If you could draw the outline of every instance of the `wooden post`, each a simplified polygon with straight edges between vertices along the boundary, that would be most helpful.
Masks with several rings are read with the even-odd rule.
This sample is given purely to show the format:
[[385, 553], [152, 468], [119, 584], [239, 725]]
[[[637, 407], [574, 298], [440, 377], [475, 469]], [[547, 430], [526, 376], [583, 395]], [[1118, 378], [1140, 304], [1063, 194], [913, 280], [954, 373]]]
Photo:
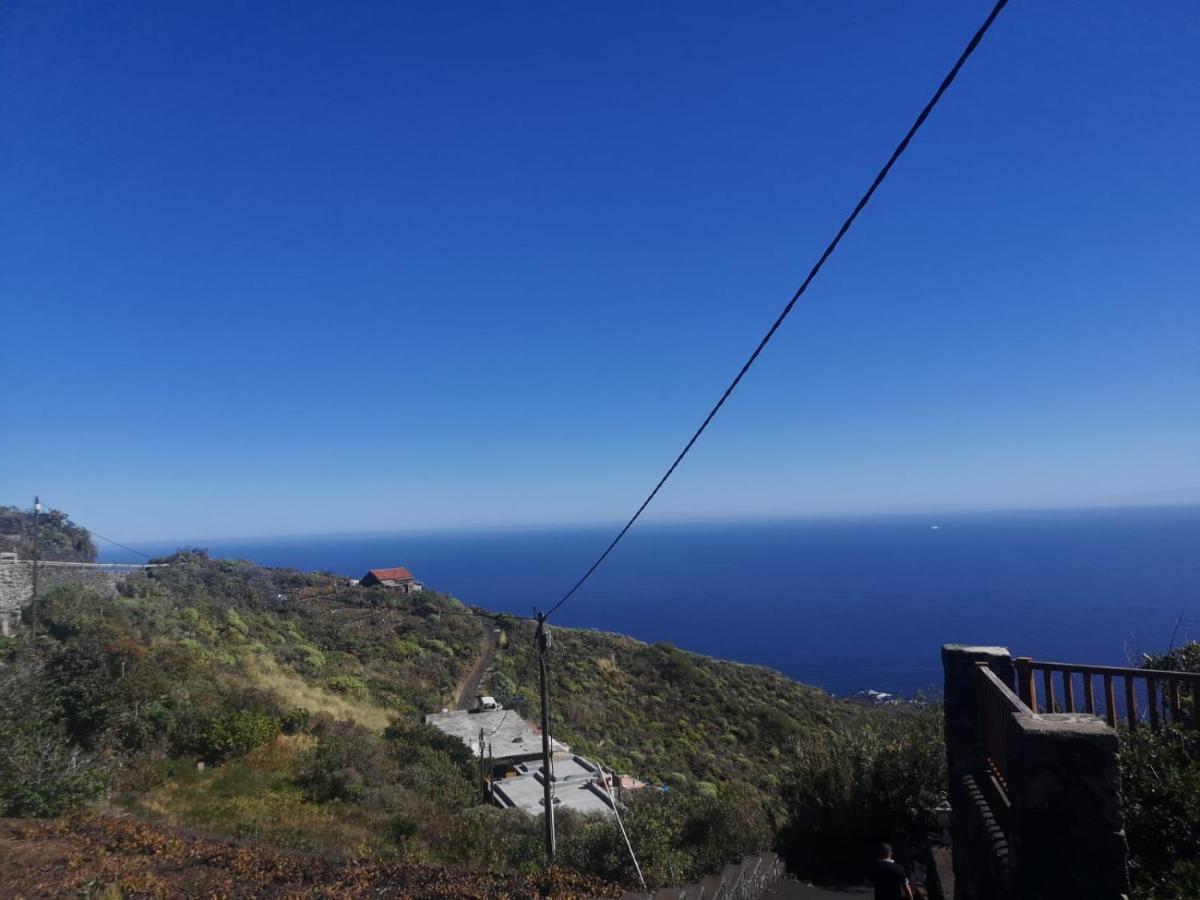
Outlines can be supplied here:
[[1075, 712], [1073, 677], [1071, 670], [1065, 668], [1062, 672], [1062, 677], [1064, 697], [1065, 711], [1069, 713]]
[[1054, 691], [1052, 673], [1050, 669], [1043, 669], [1043, 683], [1045, 695], [1045, 712], [1050, 713], [1055, 713], [1055, 695]]
[[486, 803], [487, 797], [487, 784], [484, 773], [485, 769], [484, 728], [480, 728], [478, 749], [480, 762], [480, 779], [481, 801]]
[[1104, 685], [1106, 708], [1106, 720], [1110, 727], [1116, 727], [1117, 722], [1116, 711], [1116, 704], [1113, 677], [1111, 673], [1105, 673], [1103, 677], [1104, 679]]
[[489, 740], [488, 747], [488, 757], [489, 761], [488, 772], [488, 798], [490, 805], [495, 805], [495, 770], [493, 746]]
[[1169, 683], [1170, 713], [1172, 722], [1178, 724], [1181, 718], [1180, 683], [1175, 679], [1171, 679]]
[[539, 612], [536, 637], [538, 642], [540, 682], [541, 716], [543, 752], [543, 801], [545, 809], [545, 835], [547, 866], [553, 865], [556, 853], [556, 842], [553, 797], [551, 750], [548, 683], [548, 651], [550, 642], [545, 623], [545, 614]]
[[1084, 696], [1085, 711], [1090, 714], [1095, 714], [1095, 699], [1091, 674], [1087, 672], [1082, 673]]
[[1157, 730], [1160, 725], [1160, 719], [1158, 705], [1158, 683], [1156, 678], [1150, 676], [1146, 678], [1147, 686], [1147, 693], [1150, 725], [1152, 729]]
[[41, 508], [40, 497], [35, 496], [33, 524], [33, 553], [32, 576], [32, 596], [29, 608], [29, 638], [32, 642], [35, 638], [37, 619], [37, 607], [39, 596], [40, 540], [39, 523]]
[[1124, 678], [1128, 720], [1131, 731], [1136, 731], [1138, 726], [1138, 718], [1133, 676], [1125, 673]]
[[1015, 660], [1016, 673], [1018, 693], [1022, 700], [1033, 712], [1037, 713], [1037, 698], [1031, 658], [1027, 657], [1020, 657]]

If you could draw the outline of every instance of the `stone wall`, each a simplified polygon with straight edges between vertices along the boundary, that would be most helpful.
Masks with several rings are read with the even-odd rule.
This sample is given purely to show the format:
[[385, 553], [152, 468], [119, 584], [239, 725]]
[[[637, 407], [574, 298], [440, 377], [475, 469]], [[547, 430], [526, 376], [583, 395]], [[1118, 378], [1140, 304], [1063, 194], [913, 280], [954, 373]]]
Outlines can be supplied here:
[[[120, 584], [133, 572], [140, 571], [147, 567], [134, 565], [111, 565], [80, 563], [40, 562], [38, 566], [38, 588], [40, 594], [65, 584], [82, 584], [107, 596], [115, 596]], [[31, 602], [33, 594], [33, 561], [7, 559], [0, 563], [0, 634], [10, 635], [19, 624], [22, 610]]]
[[[1004, 648], [946, 645], [942, 651], [945, 676], [945, 731], [953, 812], [952, 833], [956, 900], [1055, 900], [1070, 897], [1120, 900], [1128, 889], [1127, 851], [1120, 800], [1118, 733], [1095, 715], [1035, 713], [1006, 691], [1014, 687], [1013, 662]], [[1004, 776], [1000, 777], [986, 764], [979, 664], [983, 662], [1002, 684], [996, 690], [1011, 697], [1013, 712], [1002, 725], [999, 753]]]

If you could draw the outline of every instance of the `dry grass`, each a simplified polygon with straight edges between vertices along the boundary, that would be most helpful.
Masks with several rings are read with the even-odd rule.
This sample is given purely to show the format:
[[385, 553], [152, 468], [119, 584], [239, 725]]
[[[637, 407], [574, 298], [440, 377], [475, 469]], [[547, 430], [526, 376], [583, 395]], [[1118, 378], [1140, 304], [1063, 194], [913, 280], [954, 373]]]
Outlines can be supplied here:
[[305, 681], [302, 677], [279, 668], [272, 658], [260, 656], [249, 669], [251, 678], [257, 686], [275, 692], [285, 704], [304, 709], [312, 713], [326, 713], [338, 720], [348, 720], [377, 732], [383, 732], [393, 714], [387, 709], [363, 700], [354, 700]]
[[167, 825], [192, 829], [213, 836], [238, 838], [276, 847], [359, 858], [391, 857], [395, 850], [380, 838], [378, 823], [352, 805], [324, 805], [307, 802], [295, 779], [297, 766], [316, 741], [310, 735], [279, 736], [269, 743], [223, 765], [200, 771], [189, 765], [175, 765], [172, 776], [140, 798], [135, 805], [142, 812]]
[[264, 897], [297, 900], [360, 900], [384, 898], [459, 898], [463, 900], [512, 900], [547, 898], [618, 897], [620, 887], [558, 867], [535, 875], [461, 872], [394, 861], [375, 863], [341, 861], [231, 842], [205, 840], [145, 822], [90, 818], [33, 821], [0, 819], [0, 880], [6, 897], [162, 898], [166, 900], [259, 900]]

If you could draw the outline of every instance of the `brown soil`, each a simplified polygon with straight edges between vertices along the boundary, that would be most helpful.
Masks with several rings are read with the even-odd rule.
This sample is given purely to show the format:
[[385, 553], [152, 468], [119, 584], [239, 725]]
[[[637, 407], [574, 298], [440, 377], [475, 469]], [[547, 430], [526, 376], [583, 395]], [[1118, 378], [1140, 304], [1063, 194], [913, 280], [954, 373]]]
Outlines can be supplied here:
[[557, 868], [536, 876], [464, 872], [398, 863], [354, 863], [297, 855], [229, 841], [212, 841], [136, 820], [85, 817], [49, 820], [0, 819], [0, 890], [5, 898], [81, 897], [94, 898], [293, 898], [496, 898], [620, 896], [620, 890], [599, 880]]
[[483, 620], [488, 624], [487, 633], [482, 643], [481, 654], [479, 658], [460, 686], [457, 697], [457, 708], [461, 710], [474, 708], [477, 694], [484, 676], [493, 665], [495, 652], [498, 640], [489, 620]]

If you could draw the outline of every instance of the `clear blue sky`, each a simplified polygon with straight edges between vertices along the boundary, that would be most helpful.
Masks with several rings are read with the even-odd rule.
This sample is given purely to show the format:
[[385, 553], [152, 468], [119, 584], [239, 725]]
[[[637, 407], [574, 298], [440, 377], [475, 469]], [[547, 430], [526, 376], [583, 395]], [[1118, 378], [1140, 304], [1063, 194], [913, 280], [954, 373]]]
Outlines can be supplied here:
[[[529, 4], [65, 3], [12, 0], [0, 14], [0, 267], [3, 406], [0, 501], [26, 503], [35, 491], [118, 540], [595, 521], [623, 518], [641, 499], [742, 361], [991, 6], [989, 2]], [[1200, 484], [1200, 10], [1195, 3], [1013, 2], [848, 240], [652, 511], [652, 520], [1098, 503]]]

